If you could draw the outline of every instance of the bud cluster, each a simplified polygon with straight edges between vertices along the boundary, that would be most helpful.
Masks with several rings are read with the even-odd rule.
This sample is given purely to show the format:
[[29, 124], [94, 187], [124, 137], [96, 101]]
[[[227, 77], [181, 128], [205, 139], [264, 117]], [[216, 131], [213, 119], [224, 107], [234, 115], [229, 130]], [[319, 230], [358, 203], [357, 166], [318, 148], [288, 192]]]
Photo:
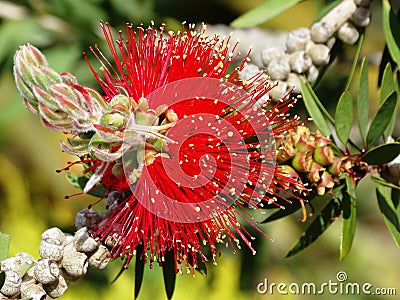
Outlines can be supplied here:
[[101, 95], [95, 90], [89, 87], [85, 87], [79, 86], [75, 77], [68, 73], [58, 73], [49, 66], [46, 57], [36, 48], [29, 44], [20, 47], [14, 57], [14, 75], [18, 91], [23, 96], [25, 105], [33, 112], [39, 114], [42, 120], [43, 124], [53, 130], [67, 132], [73, 130], [79, 132], [86, 132], [93, 129], [93, 123], [98, 120], [106, 105]]
[[[154, 109], [150, 109], [146, 98], [141, 98], [137, 102], [130, 98], [127, 91], [122, 87], [118, 86], [114, 89], [119, 92], [106, 102], [104, 98], [94, 88], [80, 86], [74, 77], [68, 73], [59, 74], [49, 66], [45, 56], [35, 47], [29, 44], [20, 47], [14, 58], [14, 75], [18, 91], [23, 96], [25, 105], [32, 111], [39, 114], [44, 125], [54, 130], [71, 133], [72, 137], [67, 138], [67, 143], [61, 142], [61, 147], [64, 152], [81, 157], [88, 155], [103, 162], [96, 170], [92, 179], [85, 188], [85, 192], [91, 189], [103, 175], [108, 163], [120, 160], [122, 156], [128, 147], [136, 149], [138, 162], [144, 158], [145, 163], [151, 162], [164, 148], [167, 130], [174, 125], [177, 119], [177, 115], [164, 104]], [[144, 144], [144, 138], [150, 138], [152, 143]], [[135, 174], [138, 178], [141, 172], [140, 166]], [[125, 138], [131, 141], [123, 146]]]
[[12, 257], [6, 259], [0, 262], [0, 270], [5, 273], [5, 280], [0, 290], [0, 299], [27, 299], [42, 300], [47, 299], [47, 296], [51, 298], [57, 298], [64, 294], [68, 287], [67, 283], [75, 281], [83, 277], [86, 273], [89, 266], [100, 270], [105, 268], [110, 259], [109, 253], [108, 249], [90, 236], [86, 227], [82, 227], [73, 235], [64, 233], [59, 229], [54, 227], [49, 229], [42, 233], [42, 238], [39, 249], [40, 259], [36, 260], [32, 255], [22, 252]]
[[332, 142], [329, 138], [324, 136], [318, 131], [312, 134], [307, 127], [301, 126], [291, 129], [285, 136], [277, 137], [278, 145], [278, 166], [279, 170], [287, 174], [294, 179], [299, 179], [310, 184], [310, 189], [315, 190], [318, 195], [323, 195], [331, 190], [337, 183], [343, 172], [351, 173], [352, 166], [355, 162], [353, 158], [349, 157], [340, 157], [335, 155], [331, 147]]
[[[317, 79], [319, 75], [319, 68], [326, 65], [330, 62], [331, 50], [338, 37], [343, 42], [350, 45], [356, 43], [359, 37], [359, 29], [368, 26], [370, 22], [370, 12], [369, 8], [372, 0], [344, 0], [320, 20], [316, 22], [309, 28], [303, 28], [295, 29], [287, 34], [285, 45], [281, 46], [270, 46], [264, 49], [261, 53], [261, 58], [263, 65], [272, 80], [279, 84], [269, 94], [273, 100], [283, 99], [288, 92], [293, 89], [293, 93], [300, 94], [300, 81], [304, 75], [310, 83], [314, 83]], [[242, 78], [247, 80], [260, 72], [259, 67], [249, 64], [242, 72]]]

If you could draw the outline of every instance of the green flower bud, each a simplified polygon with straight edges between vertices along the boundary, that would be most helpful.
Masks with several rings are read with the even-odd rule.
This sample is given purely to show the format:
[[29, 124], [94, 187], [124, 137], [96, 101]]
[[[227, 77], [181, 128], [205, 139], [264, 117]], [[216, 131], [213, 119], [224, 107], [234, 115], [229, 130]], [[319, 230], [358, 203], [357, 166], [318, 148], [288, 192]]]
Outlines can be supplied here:
[[309, 151], [306, 152], [296, 153], [293, 158], [292, 161], [292, 165], [295, 170], [301, 172], [310, 172], [312, 165], [313, 162], [312, 157], [312, 153]]
[[106, 113], [100, 118], [100, 125], [104, 126], [113, 130], [123, 130], [126, 125], [126, 117], [122, 114], [116, 111], [112, 112]]
[[331, 146], [323, 146], [315, 149], [313, 156], [315, 162], [316, 162], [323, 166], [327, 166], [333, 163], [335, 159], [335, 157], [333, 151], [330, 147]]
[[337, 157], [335, 157], [334, 162], [329, 166], [328, 167], [327, 171], [335, 177], [339, 177], [343, 174], [343, 170], [342, 166], [343, 158]]
[[298, 152], [313, 151], [315, 150], [315, 146], [314, 139], [310, 136], [302, 135], [296, 144], [296, 148]]

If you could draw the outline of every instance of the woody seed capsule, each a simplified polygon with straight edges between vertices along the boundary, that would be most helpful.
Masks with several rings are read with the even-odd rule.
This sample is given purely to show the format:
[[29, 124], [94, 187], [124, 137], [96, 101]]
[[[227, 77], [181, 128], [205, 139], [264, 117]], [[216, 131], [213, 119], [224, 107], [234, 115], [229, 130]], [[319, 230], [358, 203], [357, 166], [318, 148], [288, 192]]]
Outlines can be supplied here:
[[21, 276], [24, 274], [21, 274], [22, 270], [26, 265], [30, 265], [34, 263], [35, 259], [30, 254], [23, 252], [21, 252], [16, 255], [12, 257], [6, 259], [0, 262], [0, 268], [2, 272], [9, 271], [15, 271]]
[[57, 264], [55, 261], [48, 259], [41, 259], [35, 264], [34, 269], [34, 279], [39, 282], [43, 284], [47, 284], [52, 283], [56, 281], [58, 277], [60, 272]]
[[270, 76], [272, 80], [285, 80], [289, 74], [290, 72], [290, 67], [289, 63], [286, 59], [282, 58], [278, 58], [280, 59], [275, 59], [271, 61], [269, 65], [268, 64], [267, 72]]
[[100, 270], [104, 269], [106, 267], [110, 260], [110, 253], [108, 249], [103, 245], [100, 245], [98, 249], [89, 257], [89, 265], [94, 268]]
[[370, 17], [371, 13], [370, 10], [364, 7], [357, 7], [357, 9], [356, 9], [351, 17], [352, 22], [356, 25], [361, 27], [365, 27], [369, 25], [370, 23]]
[[47, 294], [52, 298], [57, 298], [63, 295], [68, 288], [67, 284], [65, 280], [62, 276], [59, 276], [57, 281], [56, 281], [53, 283], [47, 285], [43, 285], [43, 287]]
[[101, 219], [101, 215], [97, 212], [95, 210], [86, 208], [78, 212], [76, 216], [75, 222], [75, 226], [78, 230], [84, 227], [86, 227], [89, 229], [93, 228]]
[[336, 38], [334, 37], [332, 37], [325, 43], [328, 48], [331, 49], [332, 49], [336, 42]]
[[319, 73], [318, 69], [313, 65], [312, 65], [307, 72], [307, 79], [310, 83], [314, 83], [317, 80]]
[[52, 260], [57, 261], [61, 260], [64, 246], [65, 238], [64, 233], [60, 229], [56, 228], [51, 228], [42, 233], [42, 240], [39, 249], [39, 253], [42, 258], [47, 258]]
[[87, 256], [83, 253], [79, 252], [75, 249], [73, 241], [67, 243], [64, 249], [63, 253], [62, 266], [66, 273], [72, 278], [77, 279], [81, 277], [86, 274], [88, 265], [88, 260]]
[[301, 80], [297, 74], [295, 73], [289, 73], [289, 74], [286, 81], [289, 87], [289, 88], [293, 88], [293, 92], [297, 94], [300, 94], [301, 90], [300, 89], [300, 80]]
[[290, 66], [292, 70], [293, 71], [300, 74], [305, 72], [311, 67], [312, 63], [311, 57], [308, 54], [303, 51], [296, 51], [290, 55], [289, 62]]
[[244, 80], [248, 80], [252, 78], [254, 76], [260, 72], [260, 70], [256, 65], [252, 64], [247, 64], [242, 70], [240, 73], [240, 77]]
[[278, 85], [271, 89], [268, 93], [272, 100], [277, 101], [282, 99], [286, 96], [287, 92], [287, 83], [285, 82], [279, 82]]
[[77, 251], [86, 253], [94, 251], [98, 248], [99, 244], [95, 239], [90, 236], [86, 227], [80, 229], [75, 233], [74, 240], [74, 245]]
[[324, 22], [315, 22], [311, 27], [311, 39], [316, 43], [323, 43], [327, 42], [329, 38], [333, 35], [334, 31], [334, 29], [328, 24]]
[[358, 31], [352, 23], [348, 22], [347, 22], [339, 29], [338, 34], [339, 39], [343, 41], [343, 42], [347, 44], [352, 45], [356, 43], [359, 37], [359, 33]]
[[275, 59], [279, 59], [283, 57], [285, 53], [284, 49], [281, 47], [277, 46], [273, 46], [265, 49], [261, 52], [261, 59], [265, 67], [266, 66], [267, 67], [271, 61]]
[[21, 288], [21, 299], [26, 299], [24, 298], [35, 300], [45, 300], [46, 298], [46, 293], [42, 286], [30, 282], [28, 283], [22, 283]]
[[329, 63], [330, 55], [330, 50], [326, 45], [322, 44], [315, 44], [311, 46], [310, 46], [307, 52], [311, 58], [313, 64], [317, 66], [321, 66], [325, 65]]
[[20, 288], [21, 286], [22, 280], [20, 276], [17, 272], [9, 270], [11, 271], [5, 271], [5, 278], [3, 286], [1, 288], [0, 292], [5, 295], [7, 296], [11, 296], [15, 295], [20, 292]]
[[296, 51], [304, 50], [305, 48], [306, 43], [310, 40], [310, 30], [307, 28], [300, 28], [290, 32], [287, 37], [286, 44], [286, 48], [288, 53], [292, 53]]
[[354, 0], [354, 2], [357, 6], [368, 7], [371, 5], [372, 1], [373, 0]]

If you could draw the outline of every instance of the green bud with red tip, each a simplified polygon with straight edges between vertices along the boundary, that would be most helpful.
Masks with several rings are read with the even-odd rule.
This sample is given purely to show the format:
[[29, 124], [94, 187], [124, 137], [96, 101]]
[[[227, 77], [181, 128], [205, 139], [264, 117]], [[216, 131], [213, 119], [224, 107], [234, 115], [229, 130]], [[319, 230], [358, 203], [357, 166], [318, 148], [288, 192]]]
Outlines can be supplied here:
[[301, 172], [310, 172], [313, 163], [312, 156], [312, 152], [308, 151], [306, 152], [304, 152], [296, 153], [292, 160], [292, 165], [295, 170]]
[[323, 166], [326, 166], [330, 165], [334, 162], [335, 158], [335, 156], [332, 149], [331, 150], [330, 146], [324, 145], [326, 146], [318, 147], [316, 148], [313, 154], [314, 161], [318, 163]]

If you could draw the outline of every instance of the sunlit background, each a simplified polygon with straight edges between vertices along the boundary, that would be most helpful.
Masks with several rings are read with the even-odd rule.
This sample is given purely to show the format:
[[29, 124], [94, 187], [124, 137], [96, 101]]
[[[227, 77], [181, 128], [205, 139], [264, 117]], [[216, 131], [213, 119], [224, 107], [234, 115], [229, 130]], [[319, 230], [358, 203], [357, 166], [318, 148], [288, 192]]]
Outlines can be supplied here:
[[[258, 0], [205, 0], [201, 1], [165, 0], [21, 0], [17, 1], [0, 1], [0, 231], [12, 235], [10, 256], [25, 250], [37, 257], [41, 232], [54, 225], [72, 233], [76, 212], [97, 200], [88, 196], [64, 197], [79, 192], [66, 181], [63, 173], [57, 175], [56, 170], [64, 167], [72, 157], [61, 153], [58, 142], [65, 137], [43, 127], [38, 119], [25, 109], [13, 83], [12, 72], [12, 57], [18, 45], [29, 42], [40, 48], [47, 56], [51, 66], [59, 72], [68, 71], [77, 76], [80, 84], [91, 85], [95, 83], [81, 53], [88, 50], [89, 45], [103, 44], [98, 20], [109, 21], [115, 28], [122, 28], [126, 22], [148, 25], [151, 19], [157, 24], [165, 23], [168, 29], [180, 29], [182, 21], [228, 24], [241, 14], [264, 1]], [[259, 237], [256, 241], [257, 255], [253, 257], [245, 247], [236, 254], [223, 250], [217, 266], [209, 264], [207, 278], [198, 273], [194, 278], [191, 274], [178, 275], [174, 299], [309, 299], [309, 296], [280, 295], [276, 291], [262, 295], [257, 292], [257, 285], [267, 278], [268, 282], [299, 283], [312, 282], [318, 285], [329, 280], [335, 281], [338, 271], [345, 271], [348, 276], [347, 282], [370, 283], [375, 287], [395, 287], [400, 294], [399, 250], [395, 245], [382, 219], [368, 178], [362, 182], [358, 191], [357, 231], [351, 254], [342, 261], [339, 260], [340, 220], [332, 225], [325, 234], [306, 250], [291, 258], [284, 258], [308, 224], [300, 224], [295, 216], [260, 226], [274, 241]], [[85, 278], [69, 285], [69, 289], [62, 299], [133, 299], [134, 268], [128, 269], [115, 283], [110, 284], [121, 267], [121, 260], [111, 262], [105, 271], [90, 270]], [[372, 25], [368, 28], [362, 55], [366, 55], [370, 62], [370, 99], [376, 99], [378, 66], [384, 43], [381, 24], [381, 12], [380, 1], [374, 1]], [[289, 30], [302, 26], [309, 27], [318, 16], [318, 12], [326, 3], [321, 0], [306, 1], [262, 26], [266, 30], [276, 29]], [[326, 103], [336, 101], [345, 81], [354, 48], [348, 47], [338, 61], [328, 72], [319, 93]], [[146, 267], [143, 284], [139, 299], [165, 299], [161, 268], [154, 266], [152, 270]], [[364, 295], [337, 295], [341, 299], [373, 299]], [[331, 299], [331, 295], [327, 294], [315, 297]], [[371, 100], [371, 112], [377, 105]], [[387, 295], [385, 299], [396, 299]]]

